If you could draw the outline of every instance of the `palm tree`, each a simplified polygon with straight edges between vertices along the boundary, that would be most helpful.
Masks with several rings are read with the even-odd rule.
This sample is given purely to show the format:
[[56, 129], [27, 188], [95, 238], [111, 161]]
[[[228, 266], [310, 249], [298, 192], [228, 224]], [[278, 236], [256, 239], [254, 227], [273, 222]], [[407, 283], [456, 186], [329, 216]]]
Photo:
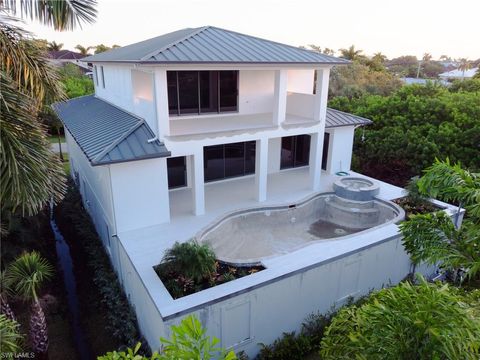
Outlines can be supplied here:
[[2, 354], [8, 354], [19, 353], [21, 350], [21, 345], [23, 338], [19, 331], [19, 325], [17, 321], [10, 319], [6, 316], [4, 314], [0, 314], [0, 347]]
[[335, 55], [335, 51], [333, 49], [329, 48], [325, 47], [327, 48], [324, 48], [323, 53], [326, 55], [334, 56]]
[[476, 280], [480, 274], [480, 249], [478, 245], [480, 241], [480, 173], [472, 173], [461, 168], [459, 164], [451, 165], [448, 159], [443, 162], [437, 160], [434, 165], [427, 169], [424, 176], [417, 182], [420, 193], [427, 196], [458, 203], [459, 207], [465, 207], [467, 216], [460, 228], [458, 222], [458, 213], [453, 222], [443, 211], [431, 214], [415, 215], [409, 220], [400, 225], [401, 230], [404, 237], [403, 244], [415, 264], [424, 261], [431, 264], [440, 263], [445, 270], [453, 275], [453, 281]]
[[385, 63], [386, 59], [387, 61], [387, 56], [381, 53], [382, 52], [378, 52], [373, 55], [372, 60], [373, 61], [377, 62], [381, 64]]
[[100, 53], [105, 52], [111, 49], [111, 48], [103, 44], [100, 44], [94, 47], [95, 49], [94, 53], [96, 54]]
[[465, 71], [469, 70], [471, 67], [471, 62], [466, 58], [463, 58], [459, 59], [459, 64], [458, 68], [461, 72], [462, 70], [462, 80], [464, 80], [465, 76]]
[[46, 354], [48, 350], [48, 337], [47, 326], [45, 316], [38, 297], [40, 287], [44, 282], [52, 277], [53, 273], [53, 267], [43, 258], [36, 251], [29, 253], [25, 253], [17, 258], [13, 263], [8, 266], [7, 271], [7, 275], [12, 286], [14, 292], [25, 301], [32, 301], [32, 312], [30, 320], [30, 333], [32, 345], [32, 349], [38, 354]]
[[1, 271], [0, 274], [0, 314], [5, 315], [8, 319], [17, 321], [16, 320], [15, 316], [9, 304], [8, 299], [8, 298], [11, 294], [10, 287], [9, 289], [8, 279], [6, 276], [5, 271]]
[[63, 47], [63, 43], [57, 43], [54, 41], [50, 42], [48, 42], [47, 49], [50, 51], [60, 51]]
[[424, 53], [423, 58], [422, 56], [422, 60], [423, 62], [427, 62], [431, 61], [432, 57], [433, 56], [429, 53]]
[[86, 56], [90, 54], [88, 53], [90, 49], [92, 49], [91, 45], [90, 47], [83, 47], [83, 46], [79, 44], [75, 46], [75, 49], [79, 51], [79, 53]]
[[362, 59], [363, 57], [362, 52], [364, 51], [360, 50], [356, 50], [354, 45], [352, 45], [347, 49], [343, 49], [345, 48], [339, 49], [342, 58], [353, 61]]
[[[57, 199], [64, 193], [63, 171], [60, 163], [50, 151], [50, 146], [46, 138], [46, 129], [36, 120], [36, 115], [43, 102], [62, 98], [63, 92], [55, 69], [47, 63], [43, 45], [32, 40], [31, 35], [16, 25], [17, 19], [11, 16], [1, 14], [0, 25], [0, 79], [1, 83], [0, 104], [1, 121], [0, 162], [0, 194], [2, 218], [19, 210], [23, 214], [35, 214], [53, 197]], [[93, 22], [96, 15], [96, 0], [21, 0], [17, 9], [17, 0], [0, 0], [0, 11], [15, 14], [18, 10], [21, 16], [37, 20], [57, 30], [70, 30], [78, 26], [83, 22]]]

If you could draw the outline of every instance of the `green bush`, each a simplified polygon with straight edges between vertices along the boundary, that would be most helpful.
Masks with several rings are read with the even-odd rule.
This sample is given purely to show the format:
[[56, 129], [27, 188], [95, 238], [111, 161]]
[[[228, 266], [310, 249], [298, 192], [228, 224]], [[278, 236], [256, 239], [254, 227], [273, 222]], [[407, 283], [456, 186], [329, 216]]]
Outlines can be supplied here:
[[479, 359], [480, 319], [478, 315], [480, 290], [469, 294], [460, 289], [444, 284], [430, 284], [420, 277], [420, 284], [416, 285], [406, 282], [394, 287], [373, 293], [367, 301], [360, 306], [354, 305], [343, 308], [332, 320], [331, 325], [326, 329], [325, 336], [322, 341], [320, 354], [323, 359], [400, 359]]
[[215, 263], [216, 259], [215, 254], [208, 244], [200, 244], [195, 241], [189, 241], [191, 242], [179, 243], [175, 243], [173, 247], [167, 250], [161, 263], [171, 270], [187, 278], [194, 280], [195, 282], [199, 282], [207, 278], [215, 271], [216, 267]]
[[112, 265], [92, 222], [90, 217], [83, 207], [80, 195], [78, 191], [71, 183], [69, 189], [61, 205], [62, 211], [59, 215], [64, 223], [68, 223], [73, 227], [73, 231], [76, 235], [87, 255], [87, 266], [94, 275], [93, 282], [101, 297], [97, 300], [106, 308], [107, 318], [105, 321], [105, 327], [111, 332], [112, 336], [120, 342], [128, 346], [133, 346], [139, 338], [139, 334], [136, 318], [114, 271]]

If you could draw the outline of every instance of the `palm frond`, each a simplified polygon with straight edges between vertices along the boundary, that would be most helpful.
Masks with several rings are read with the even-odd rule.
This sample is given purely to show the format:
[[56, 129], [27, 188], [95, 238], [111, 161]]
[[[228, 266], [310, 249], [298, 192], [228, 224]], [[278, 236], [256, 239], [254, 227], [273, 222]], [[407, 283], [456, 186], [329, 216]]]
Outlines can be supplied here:
[[12, 354], [20, 352], [21, 348], [21, 344], [23, 340], [23, 336], [21, 335], [19, 330], [20, 326], [17, 321], [7, 318], [4, 314], [0, 314], [0, 347], [2, 354]]
[[50, 150], [50, 146], [46, 137], [46, 129], [37, 121], [34, 110], [35, 104], [31, 98], [19, 92], [13, 81], [0, 71], [0, 86], [2, 90], [0, 94], [0, 126], [2, 130], [0, 134], [0, 198], [2, 211], [10, 211], [14, 212], [18, 210], [23, 214], [33, 215], [40, 210], [52, 199], [56, 202], [60, 200], [65, 192], [65, 177], [61, 163], [57, 156]]
[[20, 16], [34, 20], [36, 20], [45, 25], [50, 26], [59, 31], [68, 30], [72, 30], [78, 27], [81, 27], [82, 23], [91, 23], [95, 21], [97, 12], [96, 8], [97, 0], [18, 0], [2, 0], [3, 6], [14, 14], [20, 13]]
[[59, 75], [56, 69], [47, 61], [48, 56], [45, 47], [39, 42], [32, 39], [30, 34], [15, 24], [18, 20], [10, 16], [0, 15], [0, 47], [2, 50], [0, 53], [0, 70], [10, 77], [18, 87], [18, 90], [27, 94], [31, 97], [37, 100], [38, 106], [48, 94], [52, 101], [64, 98], [65, 96], [61, 83], [59, 81]]
[[38, 298], [38, 292], [43, 282], [50, 279], [53, 275], [53, 268], [46, 259], [42, 258], [38, 252], [33, 251], [29, 253], [25, 253], [17, 258], [14, 262], [9, 265], [7, 269], [7, 276], [13, 285], [13, 289], [17, 295], [26, 300], [32, 299], [37, 302]]

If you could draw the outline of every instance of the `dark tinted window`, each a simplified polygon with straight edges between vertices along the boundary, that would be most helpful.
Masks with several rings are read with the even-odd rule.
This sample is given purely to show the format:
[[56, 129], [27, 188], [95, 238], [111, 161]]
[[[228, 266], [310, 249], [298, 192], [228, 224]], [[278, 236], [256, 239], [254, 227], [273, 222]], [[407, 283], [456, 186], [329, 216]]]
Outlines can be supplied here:
[[238, 109], [238, 71], [167, 71], [167, 78], [169, 113], [178, 115], [185, 114], [216, 113], [220, 112], [235, 111]]
[[199, 84], [198, 79], [199, 75], [197, 71], [182, 71], [178, 73], [178, 88], [179, 86], [178, 94], [180, 109], [180, 114], [199, 113]]
[[237, 105], [238, 71], [220, 71], [220, 111], [237, 111]]
[[324, 136], [323, 150], [322, 161], [322, 169], [325, 170], [326, 170], [327, 166], [328, 153], [329, 143], [329, 139], [330, 135], [329, 133], [325, 133]]
[[167, 160], [168, 178], [168, 182], [169, 188], [173, 188], [185, 186], [187, 185], [186, 176], [186, 157], [174, 157], [172, 158], [168, 158]]
[[249, 142], [243, 142], [220, 145], [210, 146], [204, 147], [204, 171], [205, 181], [209, 181], [222, 179], [232, 177], [242, 176], [247, 174], [251, 174], [255, 172], [255, 141], [251, 141]]
[[297, 135], [299, 136], [284, 137], [282, 138], [281, 153], [281, 159], [280, 168], [283, 169], [302, 166], [305, 166], [309, 164], [310, 142], [310, 135]]

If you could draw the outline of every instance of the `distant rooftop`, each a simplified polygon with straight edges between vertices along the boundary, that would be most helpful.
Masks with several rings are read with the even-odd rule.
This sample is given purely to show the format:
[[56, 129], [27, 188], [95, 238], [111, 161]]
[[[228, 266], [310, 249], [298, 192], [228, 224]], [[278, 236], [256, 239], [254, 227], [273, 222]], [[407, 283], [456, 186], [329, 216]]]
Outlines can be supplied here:
[[78, 60], [86, 57], [85, 56], [80, 53], [67, 50], [60, 50], [58, 51], [48, 51], [48, 54], [51, 59], [64, 60]]
[[180, 63], [237, 63], [258, 64], [262, 63], [275, 64], [348, 64], [350, 61], [308, 50], [226, 30], [210, 26], [183, 29], [143, 41], [84, 58], [84, 61], [93, 62], [121, 62], [173, 64]]
[[464, 71], [457, 69], [439, 74], [439, 78], [450, 79], [472, 78], [475, 75], [478, 70], [478, 68], [474, 68]]
[[72, 99], [68, 101], [54, 103], [52, 107], [93, 166], [153, 158], [170, 156], [170, 152], [166, 148], [159, 140], [148, 140], [156, 137], [145, 121], [102, 100], [92, 95]]

